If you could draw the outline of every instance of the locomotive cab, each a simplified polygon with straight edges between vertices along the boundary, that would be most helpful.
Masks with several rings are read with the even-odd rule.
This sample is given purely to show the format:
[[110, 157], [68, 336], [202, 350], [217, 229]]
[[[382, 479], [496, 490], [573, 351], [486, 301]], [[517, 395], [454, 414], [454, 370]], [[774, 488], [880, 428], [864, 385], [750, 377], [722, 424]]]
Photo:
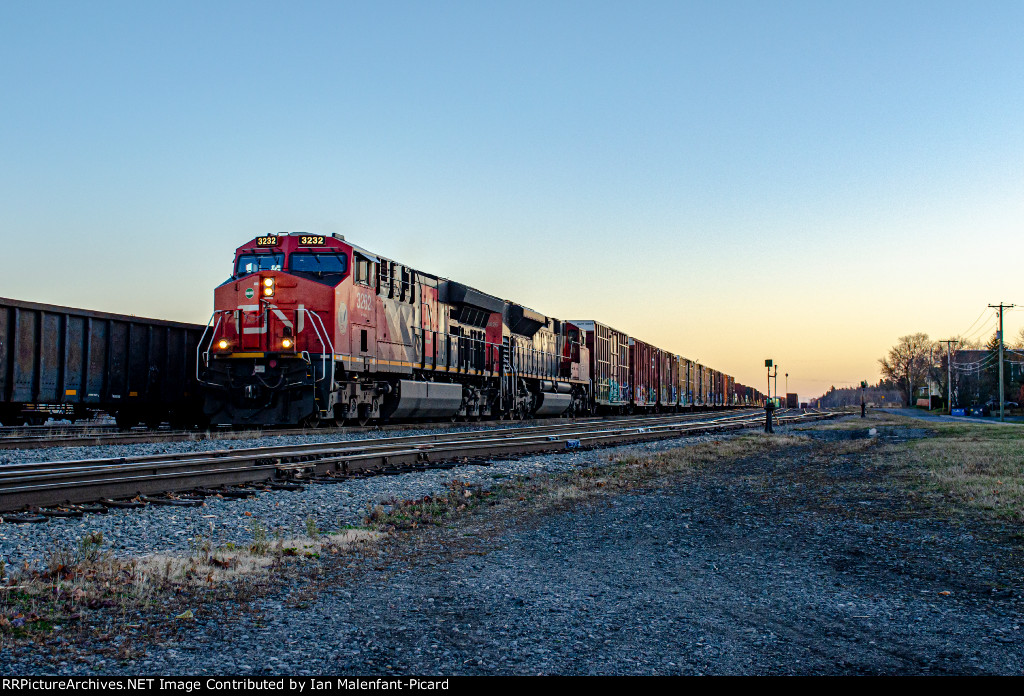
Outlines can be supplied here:
[[215, 290], [215, 308], [208, 330], [212, 331], [211, 350], [201, 359], [201, 380], [206, 388], [206, 411], [214, 424], [244, 424], [301, 423], [316, 420], [319, 413], [329, 409], [328, 381], [335, 372], [335, 293], [350, 277], [352, 250], [341, 238], [301, 233], [261, 236], [236, 249], [232, 275]]

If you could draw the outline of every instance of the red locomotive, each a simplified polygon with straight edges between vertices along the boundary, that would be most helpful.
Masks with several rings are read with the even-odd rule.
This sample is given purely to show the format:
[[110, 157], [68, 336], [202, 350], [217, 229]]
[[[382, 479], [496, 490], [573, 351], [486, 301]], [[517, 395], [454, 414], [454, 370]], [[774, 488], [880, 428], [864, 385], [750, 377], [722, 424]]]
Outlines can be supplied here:
[[[213, 424], [258, 425], [426, 418], [518, 418], [565, 415], [624, 409], [675, 409], [697, 405], [728, 405], [733, 399], [724, 379], [710, 380], [711, 371], [593, 321], [561, 321], [454, 281], [419, 271], [349, 243], [340, 235], [323, 236], [302, 232], [260, 236], [236, 249], [232, 276], [215, 290], [214, 312], [207, 329], [210, 349], [200, 356], [200, 377], [205, 393], [205, 410]], [[694, 381], [707, 391], [695, 396]]]

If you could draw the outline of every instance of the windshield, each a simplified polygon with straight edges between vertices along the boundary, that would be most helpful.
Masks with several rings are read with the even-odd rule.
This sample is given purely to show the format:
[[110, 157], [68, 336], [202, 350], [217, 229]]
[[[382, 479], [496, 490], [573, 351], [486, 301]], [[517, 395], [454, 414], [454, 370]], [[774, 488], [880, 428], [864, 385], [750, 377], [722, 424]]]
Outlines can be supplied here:
[[284, 258], [284, 253], [260, 253], [258, 254], [243, 254], [238, 257], [236, 268], [236, 276], [239, 276], [260, 271], [274, 270], [278, 271], [282, 269]]
[[289, 263], [290, 270], [294, 272], [329, 273], [344, 274], [347, 270], [347, 254], [339, 253], [291, 253]]

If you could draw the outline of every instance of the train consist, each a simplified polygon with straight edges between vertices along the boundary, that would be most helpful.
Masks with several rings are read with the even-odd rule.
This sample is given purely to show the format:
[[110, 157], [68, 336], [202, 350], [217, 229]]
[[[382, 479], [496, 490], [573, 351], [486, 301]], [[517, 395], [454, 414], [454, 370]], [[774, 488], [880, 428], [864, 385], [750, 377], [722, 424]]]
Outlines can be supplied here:
[[508, 418], [704, 408], [762, 404], [764, 395], [727, 375], [592, 320], [560, 320], [454, 281], [419, 271], [350, 243], [339, 235], [284, 233], [257, 237], [236, 249], [231, 277], [214, 291], [214, 311], [200, 342], [198, 379], [205, 394], [205, 411], [212, 425], [261, 425], [427, 418]]
[[165, 420], [179, 427], [204, 425], [202, 393], [196, 380], [196, 362], [204, 326], [0, 298], [0, 424], [41, 423], [51, 417], [74, 420], [90, 417], [100, 410], [113, 415], [120, 426], [127, 428], [141, 422], [154, 427]]

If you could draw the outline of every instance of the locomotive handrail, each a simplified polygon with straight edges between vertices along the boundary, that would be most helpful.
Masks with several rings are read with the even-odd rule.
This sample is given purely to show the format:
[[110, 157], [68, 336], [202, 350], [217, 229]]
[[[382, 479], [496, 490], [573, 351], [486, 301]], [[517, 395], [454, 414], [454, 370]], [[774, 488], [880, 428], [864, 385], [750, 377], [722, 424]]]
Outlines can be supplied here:
[[223, 317], [219, 316], [223, 310], [215, 310], [208, 321], [206, 327], [197, 344], [196, 369], [196, 378], [198, 383], [216, 386], [218, 386], [214, 383], [206, 381], [200, 378], [200, 354], [202, 357], [202, 363], [203, 367], [208, 367], [209, 361], [209, 351], [202, 350], [204, 340], [215, 315], [217, 318], [217, 322], [213, 329], [211, 336], [211, 346], [212, 344], [212, 338], [215, 337]]
[[[324, 349], [329, 349], [331, 357], [331, 369], [330, 390], [333, 392], [335, 385], [335, 365], [333, 344], [327, 335], [326, 328], [321, 318], [314, 311], [301, 307], [296, 310], [305, 313], [313, 319], [310, 323], [316, 333], [318, 339]], [[326, 362], [327, 353], [322, 353], [322, 367], [323, 377], [317, 382], [322, 381], [327, 377]]]
[[[426, 364], [425, 337], [428, 332], [433, 336], [433, 342], [432, 368], [438, 365], [438, 338], [443, 339], [442, 350], [443, 365], [447, 368], [453, 367], [460, 372], [472, 365], [483, 371], [492, 372], [498, 371], [490, 362], [498, 360], [494, 356], [500, 355], [500, 344], [489, 342], [485, 339], [476, 338], [452, 334], [419, 327], [412, 327], [412, 333], [416, 338], [420, 351], [420, 366], [424, 368]], [[483, 356], [482, 365], [476, 364], [475, 358], [480, 357], [481, 351]], [[460, 342], [466, 347], [465, 351], [460, 348]], [[483, 351], [476, 350], [483, 346]], [[452, 356], [454, 352], [454, 361]]]

